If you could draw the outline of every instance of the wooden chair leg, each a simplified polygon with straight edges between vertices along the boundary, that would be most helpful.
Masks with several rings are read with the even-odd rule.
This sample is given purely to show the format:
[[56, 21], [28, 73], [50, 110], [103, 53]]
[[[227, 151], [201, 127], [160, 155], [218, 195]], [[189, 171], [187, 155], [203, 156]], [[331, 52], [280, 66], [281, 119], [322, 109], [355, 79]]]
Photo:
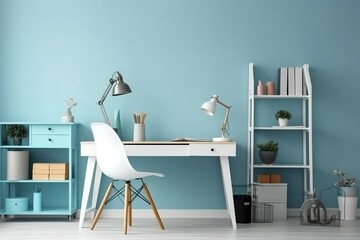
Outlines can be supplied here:
[[113, 181], [110, 182], [112, 183], [110, 183], [106, 192], [99, 208], [94, 218], [92, 223], [91, 230], [93, 230], [102, 212], [106, 202], [112, 190], [113, 185]]
[[143, 187], [148, 200], [150, 203], [151, 207], [158, 222], [160, 226], [160, 228], [164, 230], [165, 229], [159, 214], [158, 213], [157, 209], [155, 205], [145, 182], [143, 182]]
[[[131, 226], [132, 226], [132, 207], [131, 196], [132, 198], [131, 194], [131, 190], [130, 192], [130, 199], [129, 204], [128, 208], [129, 206], [128, 219], [128, 225]], [[131, 188], [131, 182], [130, 184], [130, 190]]]
[[129, 204], [131, 200], [130, 182], [126, 182], [125, 187], [124, 205], [124, 222], [123, 226], [124, 230], [124, 235], [128, 234], [127, 233], [127, 231], [129, 216]]

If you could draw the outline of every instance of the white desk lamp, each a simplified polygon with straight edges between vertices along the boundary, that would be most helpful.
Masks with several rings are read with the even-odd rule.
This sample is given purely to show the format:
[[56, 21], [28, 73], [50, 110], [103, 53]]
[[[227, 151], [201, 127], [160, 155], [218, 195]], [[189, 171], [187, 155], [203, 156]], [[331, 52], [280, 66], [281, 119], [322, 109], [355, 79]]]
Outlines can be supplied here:
[[226, 112], [224, 121], [220, 129], [222, 133], [222, 135], [221, 137], [213, 138], [213, 141], [222, 142], [228, 142], [233, 141], [229, 138], [225, 138], [224, 135], [225, 131], [229, 136], [228, 125], [228, 120], [230, 108], [232, 106], [229, 106], [220, 101], [218, 96], [217, 95], [213, 95], [210, 100], [204, 103], [201, 107], [202, 110], [209, 115], [212, 116], [214, 115], [216, 108], [216, 103], [218, 103], [224, 107], [226, 108]]
[[[131, 90], [128, 84], [124, 83], [122, 76], [117, 70], [116, 72], [114, 72], [112, 77], [109, 81], [109, 84], [101, 98], [98, 103], [98, 104], [100, 107], [106, 124], [110, 125], [110, 123], [103, 104], [112, 86], [115, 84], [112, 94], [114, 96], [123, 95], [131, 92]], [[115, 74], [117, 76], [114, 78]]]

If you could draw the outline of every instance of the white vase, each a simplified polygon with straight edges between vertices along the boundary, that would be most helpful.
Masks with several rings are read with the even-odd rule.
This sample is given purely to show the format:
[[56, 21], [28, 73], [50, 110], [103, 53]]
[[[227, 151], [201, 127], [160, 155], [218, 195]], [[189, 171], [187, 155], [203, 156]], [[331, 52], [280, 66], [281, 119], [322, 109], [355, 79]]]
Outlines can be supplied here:
[[288, 122], [288, 119], [280, 118], [277, 120], [279, 121], [279, 125], [280, 127], [284, 127], [287, 126]]
[[340, 219], [343, 220], [354, 220], [356, 219], [356, 215], [357, 207], [358, 197], [348, 197], [338, 196], [338, 202], [339, 210], [341, 215]]

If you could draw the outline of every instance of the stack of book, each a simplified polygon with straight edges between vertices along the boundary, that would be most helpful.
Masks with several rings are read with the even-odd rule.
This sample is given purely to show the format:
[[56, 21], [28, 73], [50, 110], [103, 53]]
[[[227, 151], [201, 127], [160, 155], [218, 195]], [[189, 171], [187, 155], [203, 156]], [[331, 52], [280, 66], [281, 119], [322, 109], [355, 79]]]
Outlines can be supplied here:
[[67, 180], [69, 177], [68, 163], [34, 163], [33, 166], [32, 175], [32, 179], [35, 180]]
[[307, 95], [306, 87], [306, 83], [304, 78], [303, 76], [303, 72], [302, 67], [280, 67], [278, 73], [279, 71], [279, 83], [280, 89], [279, 91], [280, 95], [299, 96], [303, 95]]

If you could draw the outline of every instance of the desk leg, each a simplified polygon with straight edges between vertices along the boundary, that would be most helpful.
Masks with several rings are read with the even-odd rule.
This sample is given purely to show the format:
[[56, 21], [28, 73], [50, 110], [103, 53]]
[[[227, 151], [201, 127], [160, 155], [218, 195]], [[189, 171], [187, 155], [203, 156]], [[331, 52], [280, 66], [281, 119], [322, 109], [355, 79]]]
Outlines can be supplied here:
[[79, 228], [82, 228], [86, 213], [86, 211], [89, 195], [91, 187], [92, 179], [95, 165], [96, 161], [94, 156], [89, 156], [88, 159], [86, 169], [84, 184], [82, 199], [80, 214], [79, 224]]
[[224, 189], [225, 198], [226, 202], [227, 209], [230, 215], [231, 220], [233, 228], [234, 229], [238, 228], [237, 227], [236, 222], [234, 205], [233, 196], [232, 186], [230, 169], [229, 162], [229, 158], [226, 156], [220, 156], [220, 162], [222, 174]]
[[94, 218], [95, 215], [97, 202], [99, 190], [101, 181], [102, 173], [98, 164], [96, 164], [96, 169], [94, 182], [93, 191], [92, 202], [91, 209], [93, 209], [94, 210], [92, 214], [92, 218]]

